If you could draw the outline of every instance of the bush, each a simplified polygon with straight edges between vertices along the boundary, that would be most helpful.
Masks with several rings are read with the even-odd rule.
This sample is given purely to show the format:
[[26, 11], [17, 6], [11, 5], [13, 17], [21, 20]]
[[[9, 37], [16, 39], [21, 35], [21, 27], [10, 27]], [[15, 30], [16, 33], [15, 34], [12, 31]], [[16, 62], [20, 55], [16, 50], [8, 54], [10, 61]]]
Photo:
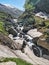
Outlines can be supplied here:
[[47, 25], [48, 30], [49, 29], [49, 25]]
[[49, 37], [46, 38], [47, 43], [49, 43]]
[[45, 22], [43, 20], [40, 24], [39, 22], [39, 26], [43, 27], [46, 26]]

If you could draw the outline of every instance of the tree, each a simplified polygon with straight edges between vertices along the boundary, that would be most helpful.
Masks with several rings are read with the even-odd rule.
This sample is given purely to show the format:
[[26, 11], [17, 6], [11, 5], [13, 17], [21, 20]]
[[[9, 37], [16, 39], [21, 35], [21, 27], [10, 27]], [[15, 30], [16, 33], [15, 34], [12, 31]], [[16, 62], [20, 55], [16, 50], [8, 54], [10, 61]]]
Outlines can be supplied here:
[[[35, 8], [32, 2], [32, 0], [26, 0], [24, 5], [25, 9], [24, 13], [20, 16], [19, 20], [21, 21], [19, 22], [22, 22], [24, 26], [33, 25], [35, 24], [35, 20], [33, 14], [33, 12]], [[30, 2], [31, 2], [31, 3], [30, 4]]]
[[40, 11], [44, 12], [49, 13], [49, 0], [26, 0], [25, 3], [24, 7], [25, 7], [26, 10], [30, 9], [28, 10], [33, 9], [33, 11], [35, 6], [35, 9], [37, 12]]
[[32, 9], [32, 12], [35, 8], [32, 2], [32, 0], [26, 0], [25, 3], [25, 5], [24, 6], [26, 11], [31, 11]]

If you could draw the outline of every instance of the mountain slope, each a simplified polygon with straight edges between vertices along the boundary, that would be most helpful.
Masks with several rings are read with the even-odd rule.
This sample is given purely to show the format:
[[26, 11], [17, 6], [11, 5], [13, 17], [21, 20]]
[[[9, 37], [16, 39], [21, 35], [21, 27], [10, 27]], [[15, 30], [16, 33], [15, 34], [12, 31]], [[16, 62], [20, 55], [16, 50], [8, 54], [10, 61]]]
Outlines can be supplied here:
[[18, 18], [23, 12], [22, 11], [18, 9], [13, 7], [14, 8], [10, 7], [9, 7], [5, 5], [0, 4], [0, 11], [10, 14], [12, 14], [10, 15], [16, 18]]
[[40, 0], [36, 5], [39, 10], [43, 12], [49, 13], [49, 0]]
[[31, 4], [35, 6], [35, 11], [39, 12], [40, 11], [44, 12], [49, 13], [49, 0], [26, 0], [27, 5], [28, 4]]

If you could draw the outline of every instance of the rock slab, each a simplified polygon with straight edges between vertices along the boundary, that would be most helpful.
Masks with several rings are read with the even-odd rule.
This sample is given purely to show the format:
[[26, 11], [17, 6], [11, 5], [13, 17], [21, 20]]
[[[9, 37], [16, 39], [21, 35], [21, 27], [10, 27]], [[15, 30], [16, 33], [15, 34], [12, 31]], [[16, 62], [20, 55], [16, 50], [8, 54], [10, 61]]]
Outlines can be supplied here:
[[2, 62], [4, 63], [0, 63], [0, 65], [16, 65], [16, 63], [14, 62]]

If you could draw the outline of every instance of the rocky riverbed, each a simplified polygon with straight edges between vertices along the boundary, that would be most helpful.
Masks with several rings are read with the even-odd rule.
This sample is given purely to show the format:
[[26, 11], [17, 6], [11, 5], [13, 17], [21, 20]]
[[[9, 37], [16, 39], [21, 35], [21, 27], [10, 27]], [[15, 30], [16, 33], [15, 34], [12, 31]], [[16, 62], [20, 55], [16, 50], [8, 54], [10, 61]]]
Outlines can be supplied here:
[[[36, 45], [32, 42], [34, 37], [35, 37], [35, 35], [33, 35], [31, 36], [30, 33], [29, 34], [27, 34], [21, 31], [23, 31], [18, 29], [18, 31], [16, 29], [13, 28], [15, 32], [15, 30], [18, 32], [16, 34], [17, 34], [17, 36], [13, 36], [12, 34], [9, 34], [9, 36], [8, 37], [4, 35], [2, 33], [0, 33], [1, 35], [0, 36], [1, 43], [0, 43], [0, 58], [4, 57], [3, 58], [20, 58], [26, 61], [26, 62], [28, 62], [34, 65], [49, 65], [49, 56], [43, 55], [42, 57], [37, 57], [37, 56], [35, 56], [34, 52], [33, 52], [32, 46]], [[33, 30], [33, 33], [35, 31], [36, 33], [35, 34], [38, 36], [37, 33], [39, 34], [40, 33], [40, 35], [39, 36], [43, 34], [37, 31], [37, 29], [32, 29]], [[3, 64], [1, 63], [1, 65]], [[4, 63], [6, 65], [6, 63]], [[32, 36], [34, 36], [32, 37]], [[23, 45], [23, 44], [25, 44]], [[24, 45], [26, 45], [24, 46]], [[20, 28], [21, 29], [21, 28]], [[8, 63], [7, 63], [8, 64]], [[10, 65], [10, 64], [9, 65]]]

